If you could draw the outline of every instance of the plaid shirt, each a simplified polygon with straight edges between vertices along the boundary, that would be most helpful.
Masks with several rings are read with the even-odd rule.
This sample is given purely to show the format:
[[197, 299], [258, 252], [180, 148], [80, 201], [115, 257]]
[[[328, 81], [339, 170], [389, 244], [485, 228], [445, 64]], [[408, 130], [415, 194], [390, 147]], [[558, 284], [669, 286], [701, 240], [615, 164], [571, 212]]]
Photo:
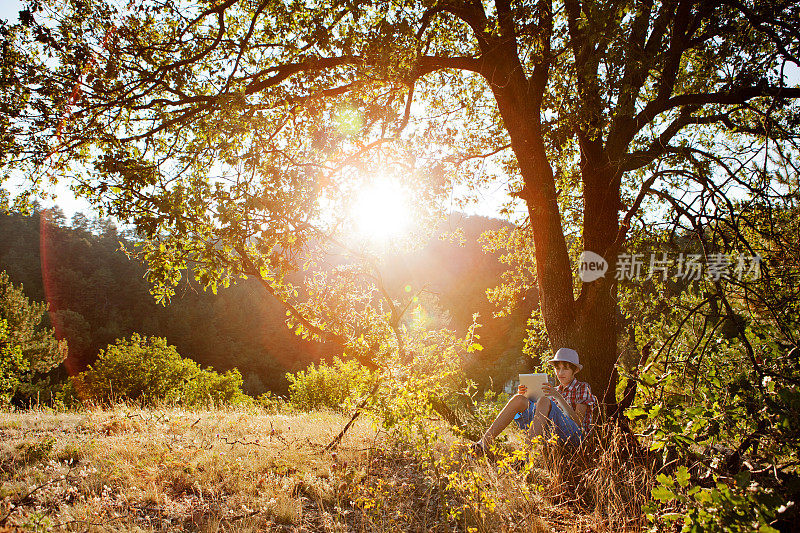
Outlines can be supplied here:
[[592, 419], [593, 411], [597, 403], [595, 396], [591, 393], [591, 389], [587, 383], [574, 379], [566, 386], [559, 384], [557, 387], [558, 391], [562, 394], [566, 402], [575, 410], [578, 404], [587, 404], [587, 410], [581, 426], [584, 431], [587, 431], [590, 427]]

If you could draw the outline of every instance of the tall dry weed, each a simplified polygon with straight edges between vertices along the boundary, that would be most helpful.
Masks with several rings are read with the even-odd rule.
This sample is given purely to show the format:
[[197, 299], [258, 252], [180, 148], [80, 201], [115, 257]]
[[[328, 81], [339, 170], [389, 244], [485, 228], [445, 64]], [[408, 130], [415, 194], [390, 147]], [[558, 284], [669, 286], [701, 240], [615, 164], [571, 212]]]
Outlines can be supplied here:
[[593, 517], [593, 529], [613, 532], [642, 530], [647, 524], [641, 507], [649, 500], [655, 477], [653, 457], [636, 442], [633, 436], [612, 422], [599, 423], [579, 447], [573, 448], [550, 444], [543, 444], [537, 462], [545, 476], [543, 480], [551, 503], [570, 507], [582, 515]]

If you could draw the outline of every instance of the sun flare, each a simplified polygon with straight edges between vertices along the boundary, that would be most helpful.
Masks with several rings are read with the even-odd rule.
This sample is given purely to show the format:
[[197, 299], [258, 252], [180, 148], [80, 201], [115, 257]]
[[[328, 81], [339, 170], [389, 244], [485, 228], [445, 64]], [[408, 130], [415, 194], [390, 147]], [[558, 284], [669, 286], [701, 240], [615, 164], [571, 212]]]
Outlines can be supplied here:
[[376, 240], [384, 241], [400, 235], [406, 231], [410, 222], [409, 206], [406, 197], [406, 192], [400, 187], [390, 182], [379, 182], [368, 187], [359, 192], [351, 208], [351, 213], [356, 230], [363, 236]]

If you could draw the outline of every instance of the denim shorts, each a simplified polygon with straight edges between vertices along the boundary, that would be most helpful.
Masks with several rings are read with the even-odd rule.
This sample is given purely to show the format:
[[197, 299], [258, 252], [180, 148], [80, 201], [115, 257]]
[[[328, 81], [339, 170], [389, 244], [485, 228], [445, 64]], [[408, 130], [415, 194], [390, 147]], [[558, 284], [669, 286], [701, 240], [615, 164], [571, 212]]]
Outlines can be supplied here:
[[[549, 438], [551, 430], [555, 430], [556, 435], [562, 440], [574, 446], [578, 446], [583, 438], [583, 432], [579, 425], [571, 418], [562, 411], [552, 399], [550, 401], [550, 409], [547, 417], [552, 423], [546, 424], [544, 436]], [[514, 419], [522, 430], [527, 430], [532, 422], [534, 417], [536, 405], [535, 401], [529, 400], [529, 404], [526, 410], [517, 414]]]

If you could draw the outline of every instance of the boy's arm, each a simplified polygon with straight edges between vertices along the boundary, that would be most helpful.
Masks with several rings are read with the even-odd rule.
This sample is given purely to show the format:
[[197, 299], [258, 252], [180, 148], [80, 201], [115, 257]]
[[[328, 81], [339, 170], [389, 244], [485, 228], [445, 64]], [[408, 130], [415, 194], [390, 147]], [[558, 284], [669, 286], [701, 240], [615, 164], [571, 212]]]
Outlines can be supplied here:
[[[580, 425], [582, 420], [581, 416], [585, 415], [586, 405], [584, 404], [580, 404], [576, 405], [576, 409], [573, 409], [565, 400], [562, 395], [558, 390], [554, 389], [553, 396], [561, 410], [577, 423]], [[576, 412], [577, 409], [581, 412]]]
[[582, 416], [585, 415], [585, 410], [587, 406], [584, 404], [579, 404], [575, 407], [583, 410], [578, 413], [568, 404], [558, 389], [548, 384], [543, 386], [543, 392], [554, 399], [561, 410], [577, 423], [580, 425], [582, 422]]

